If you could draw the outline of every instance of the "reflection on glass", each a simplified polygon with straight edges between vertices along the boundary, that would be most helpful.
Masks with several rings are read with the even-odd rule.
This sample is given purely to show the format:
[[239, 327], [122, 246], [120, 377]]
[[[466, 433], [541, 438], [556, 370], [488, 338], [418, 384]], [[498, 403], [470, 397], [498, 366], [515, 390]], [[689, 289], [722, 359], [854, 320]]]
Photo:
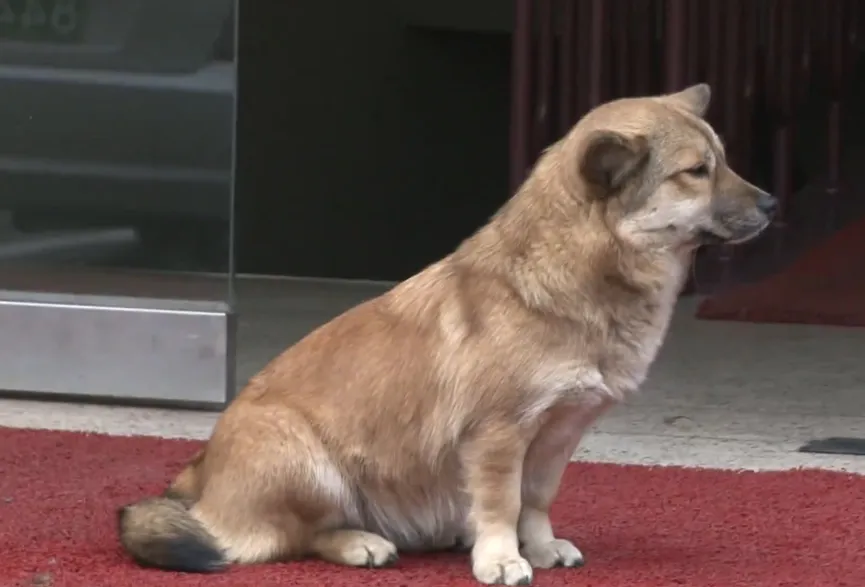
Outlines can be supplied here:
[[[0, 288], [9, 289], [183, 297], [225, 297], [230, 256], [231, 174], [235, 78], [234, 7], [233, 0], [0, 0]], [[151, 271], [220, 273], [219, 288], [189, 290], [179, 286], [190, 278], [154, 276]]]

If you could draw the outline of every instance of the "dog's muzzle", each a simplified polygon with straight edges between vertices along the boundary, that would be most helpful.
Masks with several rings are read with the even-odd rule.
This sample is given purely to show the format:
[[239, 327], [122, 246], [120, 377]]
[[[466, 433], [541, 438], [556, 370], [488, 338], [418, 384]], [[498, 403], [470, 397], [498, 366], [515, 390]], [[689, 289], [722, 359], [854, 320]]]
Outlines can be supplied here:
[[769, 222], [773, 220], [778, 210], [779, 203], [777, 198], [765, 192], [761, 192], [758, 197], [756, 205], [760, 212], [764, 214]]
[[717, 228], [700, 230], [698, 234], [698, 242], [703, 245], [739, 244], [753, 239], [765, 230], [770, 224], [776, 215], [779, 207], [778, 199], [761, 190], [758, 195], [755, 203], [756, 213], [746, 222], [734, 222], [730, 223], [720, 222]]

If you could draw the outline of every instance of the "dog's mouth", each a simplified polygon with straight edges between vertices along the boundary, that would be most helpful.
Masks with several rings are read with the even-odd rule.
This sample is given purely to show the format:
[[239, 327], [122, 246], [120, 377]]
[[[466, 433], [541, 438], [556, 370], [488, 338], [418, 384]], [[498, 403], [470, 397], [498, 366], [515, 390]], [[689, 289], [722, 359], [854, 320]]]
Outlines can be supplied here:
[[729, 239], [721, 236], [716, 233], [705, 229], [701, 229], [698, 234], [698, 238], [699, 244], [711, 246], [712, 245], [720, 245], [728, 243]]
[[759, 226], [751, 229], [738, 231], [728, 235], [721, 234], [717, 231], [708, 229], [701, 229], [698, 234], [698, 240], [701, 245], [736, 245], [748, 242], [759, 236], [771, 223], [767, 220]]

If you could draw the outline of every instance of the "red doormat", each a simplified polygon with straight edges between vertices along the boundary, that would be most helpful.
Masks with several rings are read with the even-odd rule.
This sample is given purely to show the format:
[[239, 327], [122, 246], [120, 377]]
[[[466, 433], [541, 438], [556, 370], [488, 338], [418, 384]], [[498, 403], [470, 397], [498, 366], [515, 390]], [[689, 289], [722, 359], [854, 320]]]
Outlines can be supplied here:
[[704, 300], [697, 310], [697, 317], [704, 319], [754, 322], [814, 324], [844, 326], [865, 326], [865, 236], [865, 218], [847, 226], [807, 252], [784, 270], [760, 282], [742, 285]]
[[[820, 471], [757, 473], [598, 464], [574, 464], [568, 469], [554, 519], [558, 533], [578, 544], [588, 559], [585, 568], [537, 571], [535, 586], [671, 587], [681, 585], [692, 587], [861, 587], [865, 569], [865, 477]], [[195, 442], [0, 428], [0, 587], [316, 587], [473, 585], [466, 554], [403, 557], [394, 568], [380, 570], [350, 569], [314, 561], [235, 568], [218, 575], [187, 575], [137, 568], [119, 549], [115, 532], [115, 508], [130, 501], [161, 492], [167, 480], [200, 445]]]

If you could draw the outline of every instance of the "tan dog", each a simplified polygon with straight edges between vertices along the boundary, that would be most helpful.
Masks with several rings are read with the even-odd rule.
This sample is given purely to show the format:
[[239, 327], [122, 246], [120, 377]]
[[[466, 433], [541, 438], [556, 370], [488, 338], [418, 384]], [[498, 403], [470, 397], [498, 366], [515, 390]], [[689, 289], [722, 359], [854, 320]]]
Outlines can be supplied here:
[[382, 295], [343, 313], [284, 352], [253, 378], [220, 418], [206, 447], [180, 475], [165, 495], [123, 508], [119, 513], [121, 543], [142, 564], [187, 571], [212, 571], [230, 562], [254, 563], [312, 556], [347, 565], [378, 567], [392, 563], [399, 552], [471, 546], [473, 576], [485, 584], [529, 584], [533, 567], [582, 565], [583, 557], [573, 543], [555, 536], [548, 513], [566, 466], [586, 428], [608, 407], [639, 388], [661, 344], [696, 247], [705, 242], [742, 242], [766, 228], [776, 201], [729, 169], [719, 137], [702, 118], [709, 103], [709, 87], [699, 84], [676, 94], [619, 100], [598, 107], [546, 151], [518, 193], [482, 228], [450, 255]]

